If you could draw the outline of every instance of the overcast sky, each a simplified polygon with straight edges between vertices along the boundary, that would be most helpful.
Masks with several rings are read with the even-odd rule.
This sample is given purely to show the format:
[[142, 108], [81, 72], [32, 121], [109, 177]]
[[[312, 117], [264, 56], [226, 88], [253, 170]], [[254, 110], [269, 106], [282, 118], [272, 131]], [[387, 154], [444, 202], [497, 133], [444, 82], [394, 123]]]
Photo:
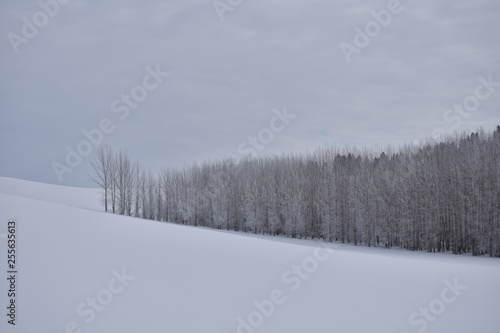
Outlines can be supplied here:
[[[472, 131], [481, 126], [490, 131], [500, 123], [500, 84], [484, 84], [489, 80], [500, 83], [500, 2], [496, 0], [457, 1], [403, 0], [399, 4], [388, 1], [277, 0], [254, 1], [221, 0], [216, 11], [212, 0], [144, 1], [98, 1], [65, 0], [68, 4], [47, 7], [45, 15], [38, 1], [1, 1], [0, 38], [0, 175], [65, 185], [90, 186], [88, 157], [84, 156], [75, 168], [66, 163], [67, 148], [86, 148], [82, 131], [103, 127], [102, 142], [113, 147], [126, 149], [132, 157], [153, 170], [228, 157], [238, 158], [251, 151], [261, 155], [312, 150], [328, 143], [340, 147], [397, 145], [431, 137], [434, 132]], [[73, 170], [57, 177], [53, 163]], [[463, 103], [472, 111], [453, 109], [453, 105]], [[372, 11], [379, 13], [377, 24]]]

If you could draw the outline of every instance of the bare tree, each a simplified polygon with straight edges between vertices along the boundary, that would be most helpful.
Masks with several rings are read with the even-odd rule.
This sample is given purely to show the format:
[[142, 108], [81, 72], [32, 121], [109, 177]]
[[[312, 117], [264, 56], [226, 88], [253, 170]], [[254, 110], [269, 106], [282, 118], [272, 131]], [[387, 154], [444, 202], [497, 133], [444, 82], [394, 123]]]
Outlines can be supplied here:
[[180, 170], [165, 170], [155, 176], [132, 163], [124, 151], [115, 154], [107, 147], [100, 148], [91, 162], [95, 173], [94, 181], [104, 189], [104, 204], [107, 211], [110, 200], [114, 213], [116, 204], [120, 214], [130, 215], [134, 206], [134, 215], [146, 218], [195, 225], [301, 238], [322, 238], [328, 241], [337, 241], [369, 246], [400, 247], [411, 250], [423, 250], [431, 252], [471, 253], [477, 255], [500, 256], [500, 126], [492, 133], [480, 132], [469, 134], [459, 134], [440, 141], [429, 141], [421, 145], [407, 145], [398, 149], [356, 150], [325, 148], [311, 154], [289, 155], [244, 159], [238, 162], [229, 160], [186, 167]]
[[113, 169], [113, 153], [112, 149], [108, 146], [99, 146], [96, 152], [91, 159], [91, 165], [95, 174], [90, 178], [103, 189], [103, 195], [104, 207], [106, 212], [108, 211], [108, 207], [110, 195], [111, 188], [113, 185], [113, 178], [114, 174]]

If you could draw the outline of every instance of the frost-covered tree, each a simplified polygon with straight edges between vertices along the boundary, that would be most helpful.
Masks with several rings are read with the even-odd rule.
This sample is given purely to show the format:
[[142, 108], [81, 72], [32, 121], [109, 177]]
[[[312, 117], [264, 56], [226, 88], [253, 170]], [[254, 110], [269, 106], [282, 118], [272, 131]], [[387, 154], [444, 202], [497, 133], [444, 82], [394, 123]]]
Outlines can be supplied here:
[[103, 198], [104, 208], [107, 213], [108, 207], [111, 194], [111, 188], [113, 185], [114, 172], [113, 167], [113, 158], [114, 158], [112, 150], [109, 146], [99, 146], [96, 152], [92, 157], [90, 161], [94, 174], [90, 177], [95, 183], [103, 189]]
[[308, 154], [252, 158], [245, 158], [239, 161], [228, 159], [213, 163], [196, 164], [177, 170], [164, 170], [157, 176], [145, 171], [122, 151], [116, 153], [106, 147], [99, 149], [93, 159], [94, 181], [104, 189], [104, 205], [106, 211], [109, 205], [120, 214], [141, 216], [147, 218], [191, 225], [302, 238], [314, 238], [372, 246], [396, 247], [433, 252], [471, 253], [477, 255], [500, 256], [500, 125], [492, 134], [481, 130], [476, 133], [455, 135], [438, 141], [430, 140], [420, 145], [406, 145], [399, 148], [352, 150], [325, 147]]

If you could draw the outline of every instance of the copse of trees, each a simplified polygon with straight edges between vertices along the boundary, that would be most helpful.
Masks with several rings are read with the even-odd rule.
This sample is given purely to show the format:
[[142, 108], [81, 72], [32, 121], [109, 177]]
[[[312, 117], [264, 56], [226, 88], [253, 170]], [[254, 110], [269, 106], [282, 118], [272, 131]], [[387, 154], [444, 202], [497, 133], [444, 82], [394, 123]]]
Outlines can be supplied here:
[[361, 151], [330, 148], [319, 149], [313, 153], [244, 159], [240, 161], [228, 159], [213, 163], [194, 164], [180, 170], [164, 170], [157, 174], [152, 174], [130, 159], [124, 151], [115, 152], [110, 147], [101, 147], [91, 161], [96, 175], [92, 178], [103, 190], [105, 211], [126, 215], [190, 225], [301, 238], [313, 238], [359, 245], [392, 247], [433, 252], [467, 253], [500, 257], [500, 126], [492, 133], [457, 134], [442, 141], [417, 145], [409, 145], [379, 153], [368, 150]]

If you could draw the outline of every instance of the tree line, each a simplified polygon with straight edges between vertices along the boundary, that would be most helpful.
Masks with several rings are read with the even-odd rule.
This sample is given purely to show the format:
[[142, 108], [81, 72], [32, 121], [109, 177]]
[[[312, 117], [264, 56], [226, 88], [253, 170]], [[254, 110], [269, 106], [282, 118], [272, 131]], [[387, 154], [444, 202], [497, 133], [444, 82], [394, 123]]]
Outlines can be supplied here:
[[324, 147], [311, 153], [249, 158], [239, 160], [227, 159], [211, 163], [196, 164], [180, 169], [165, 169], [154, 175], [129, 158], [126, 152], [101, 145], [91, 161], [94, 172], [93, 180], [102, 188], [104, 209], [119, 214], [189, 225], [300, 238], [310, 238], [368, 246], [399, 247], [415, 251], [467, 253], [500, 257], [500, 125], [495, 131], [488, 133], [483, 130], [470, 134], [456, 134], [440, 141], [430, 141], [419, 145], [406, 145], [381, 152], [368, 149], [352, 150]]

